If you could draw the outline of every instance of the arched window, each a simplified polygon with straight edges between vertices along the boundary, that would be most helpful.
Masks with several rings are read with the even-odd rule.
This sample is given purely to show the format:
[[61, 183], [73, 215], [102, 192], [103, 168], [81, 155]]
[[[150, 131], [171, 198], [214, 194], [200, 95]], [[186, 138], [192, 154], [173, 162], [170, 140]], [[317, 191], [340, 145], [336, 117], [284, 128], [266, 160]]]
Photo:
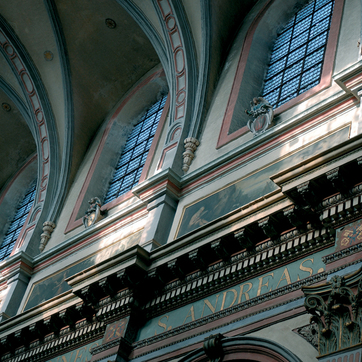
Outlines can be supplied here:
[[146, 111], [139, 121], [134, 127], [128, 138], [117, 165], [104, 200], [104, 204], [105, 204], [115, 199], [130, 190], [138, 184], [142, 171], [144, 165], [154, 136], [167, 98], [167, 96], [163, 96], [150, 108]]
[[36, 191], [36, 179], [27, 190], [23, 199], [18, 206], [17, 210], [13, 219], [4, 237], [3, 241], [0, 246], [0, 261], [6, 259], [11, 253], [17, 239], [22, 229], [30, 211], [33, 205]]
[[316, 0], [311, 2], [296, 13], [294, 17], [287, 24], [279, 35], [274, 45], [262, 94], [274, 108], [278, 107], [291, 99], [312, 88], [320, 82], [324, 57], [331, 21], [334, 4], [334, 0]]

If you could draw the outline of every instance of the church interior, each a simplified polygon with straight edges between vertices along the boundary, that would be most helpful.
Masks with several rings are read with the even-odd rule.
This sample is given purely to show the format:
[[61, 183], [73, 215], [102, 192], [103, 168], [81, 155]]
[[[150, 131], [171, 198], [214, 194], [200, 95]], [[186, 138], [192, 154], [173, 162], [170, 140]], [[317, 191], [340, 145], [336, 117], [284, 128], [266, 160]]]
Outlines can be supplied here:
[[362, 353], [362, 0], [0, 0], [0, 202], [0, 362], [225, 362], [230, 361], [289, 362], [360, 362]]

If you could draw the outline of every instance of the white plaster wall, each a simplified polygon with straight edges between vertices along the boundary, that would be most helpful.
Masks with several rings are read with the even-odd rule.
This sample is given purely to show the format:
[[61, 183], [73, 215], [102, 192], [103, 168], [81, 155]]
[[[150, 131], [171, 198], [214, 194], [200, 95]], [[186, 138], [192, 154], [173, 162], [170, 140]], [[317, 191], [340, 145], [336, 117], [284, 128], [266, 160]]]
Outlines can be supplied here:
[[164, 39], [162, 30], [161, 25], [159, 21], [158, 16], [155, 9], [152, 1], [138, 0], [133, 0], [133, 1], [145, 15], [149, 20], [150, 22], [157, 31], [164, 43]]
[[293, 331], [295, 329], [310, 324], [310, 315], [305, 314], [300, 316], [277, 323], [253, 333], [249, 334], [251, 336], [263, 338], [273, 341], [282, 345], [291, 351], [304, 362], [317, 362], [318, 351], [308, 342]]
[[357, 46], [357, 42], [360, 41], [361, 31], [361, 19], [362, 17], [361, 0], [345, 0], [343, 15], [337, 48], [337, 52], [335, 60], [334, 74], [339, 72], [358, 61], [358, 53], [360, 48]]
[[200, 4], [200, 0], [182, 0], [185, 9], [189, 23], [191, 28], [197, 55], [198, 62], [200, 65], [200, 53], [202, 46], [202, 20], [201, 22], [202, 17]]

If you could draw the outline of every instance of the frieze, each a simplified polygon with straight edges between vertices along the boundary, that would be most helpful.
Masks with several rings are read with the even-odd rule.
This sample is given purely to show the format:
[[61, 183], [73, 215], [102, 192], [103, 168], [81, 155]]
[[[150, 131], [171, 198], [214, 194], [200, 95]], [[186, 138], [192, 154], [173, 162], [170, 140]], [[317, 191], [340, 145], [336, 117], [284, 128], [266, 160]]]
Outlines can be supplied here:
[[193, 298], [200, 298], [209, 293], [219, 288], [221, 284], [227, 286], [235, 284], [237, 280], [249, 278], [263, 270], [268, 266], [268, 268], [274, 268], [283, 263], [288, 259], [298, 256], [300, 258], [305, 254], [322, 247], [327, 247], [333, 240], [326, 229], [311, 231], [287, 242], [278, 245], [274, 245], [270, 248], [270, 242], [264, 243], [267, 248], [258, 253], [252, 253], [245, 258], [245, 253], [231, 257], [232, 263], [222, 262], [216, 264], [208, 268], [206, 273], [199, 271], [190, 275], [183, 281], [176, 281], [166, 286], [162, 293], [146, 304], [147, 314], [150, 317], [157, 314], [161, 311], [173, 308], [184, 300], [189, 300], [192, 294]]
[[[236, 228], [240, 222], [240, 219], [234, 222], [225, 226], [209, 232], [204, 236], [197, 238], [191, 242], [175, 250], [174, 253], [176, 252], [178, 253], [184, 250], [189, 250], [191, 246], [197, 245], [201, 245], [205, 243], [205, 241], [212, 240], [216, 236], [220, 237], [220, 235], [224, 235], [230, 232], [230, 229]], [[263, 211], [266, 212], [273, 209], [277, 208], [285, 203], [285, 198], [270, 205], [263, 207]], [[247, 221], [255, 217], [255, 212], [247, 215], [243, 216], [242, 220]], [[164, 256], [160, 256], [157, 260], [161, 261], [167, 259], [169, 259], [173, 252], [169, 254], [165, 254]], [[268, 197], [264, 197], [257, 200], [258, 201], [264, 201]], [[247, 210], [251, 205], [247, 205], [241, 209]], [[230, 213], [230, 215], [234, 213], [240, 212], [240, 209]], [[256, 202], [251, 203], [254, 205]]]
[[[216, 294], [210, 295], [210, 289], [208, 286], [205, 291], [209, 291], [209, 295], [205, 298], [186, 305], [150, 320], [146, 324], [139, 334], [139, 339], [143, 339], [189, 323], [201, 319], [207, 315], [221, 313], [227, 310], [231, 307], [239, 305], [240, 311], [264, 300], [264, 294], [267, 294], [267, 298], [273, 298], [278, 295], [279, 289], [284, 288], [280, 295], [293, 291], [299, 288], [304, 284], [303, 279], [319, 273], [323, 274], [324, 270], [324, 265], [321, 258], [329, 250], [322, 250], [312, 256], [292, 262], [278, 269], [271, 270], [253, 278], [245, 278], [236, 285], [235, 284], [227, 289], [224, 288]], [[220, 285], [225, 285], [220, 282]]]
[[[197, 327], [208, 324], [221, 318], [248, 308], [250, 307], [271, 299], [269, 295], [260, 296], [257, 303], [246, 303], [244, 308], [238, 307], [239, 308], [233, 307], [220, 313], [205, 317], [204, 320], [200, 320], [190, 323], [187, 325], [172, 329], [159, 335], [157, 335], [135, 343], [133, 345], [134, 348], [140, 348], [180, 334], [181, 333], [186, 332]], [[233, 320], [234, 323], [250, 317], [285, 305], [298, 300], [302, 298], [291, 298], [287, 301], [273, 305], [273, 306], [261, 309], [256, 312], [247, 314], [240, 318]], [[200, 333], [187, 334], [187, 337], [178, 340], [178, 343], [206, 333], [230, 324], [229, 322], [224, 324], [218, 324], [216, 327], [201, 331]], [[324, 280], [325, 276], [320, 275], [320, 279], [318, 278], [311, 282], [311, 284]], [[146, 355], [152, 352], [152, 349], [150, 351], [136, 355], [139, 357]], [[173, 345], [176, 342], [174, 342], [163, 345], [163, 348]], [[291, 292], [289, 287], [284, 289], [288, 289], [287, 293]], [[280, 297], [281, 294], [275, 295]]]
[[[1, 361], [12, 362], [26, 361], [27, 362], [34, 362], [40, 360], [44, 360], [45, 357], [52, 358], [52, 355], [56, 354], [60, 349], [64, 354], [73, 349], [80, 343], [86, 340], [90, 340], [102, 337], [105, 329], [105, 326], [103, 322], [97, 322], [90, 324], [81, 322], [80, 324], [81, 328], [77, 328], [73, 331], [70, 331], [69, 328], [64, 329], [57, 338], [54, 334], [51, 334], [44, 339], [44, 343], [37, 341], [31, 344], [24, 352], [19, 348], [13, 355], [10, 353], [2, 356]], [[55, 356], [55, 359], [48, 362], [58, 362]], [[58, 361], [63, 361], [60, 356]]]

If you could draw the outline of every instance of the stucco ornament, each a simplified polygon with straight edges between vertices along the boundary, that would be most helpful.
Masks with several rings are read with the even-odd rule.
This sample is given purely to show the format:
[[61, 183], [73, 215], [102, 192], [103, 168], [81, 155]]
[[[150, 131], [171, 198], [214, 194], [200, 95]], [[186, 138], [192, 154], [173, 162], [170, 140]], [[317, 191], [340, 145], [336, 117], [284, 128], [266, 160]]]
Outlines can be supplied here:
[[195, 155], [194, 154], [196, 150], [199, 145], [200, 144], [198, 140], [192, 137], [189, 137], [184, 140], [185, 153], [184, 151], [183, 156], [183, 166], [182, 168], [185, 173], [187, 172]]
[[250, 103], [251, 108], [250, 111], [245, 109], [245, 113], [254, 119], [248, 121], [247, 125], [251, 132], [256, 136], [261, 134], [265, 132], [272, 124], [274, 114], [272, 107], [267, 100], [261, 97], [255, 97]]
[[55, 227], [56, 227], [55, 223], [54, 223], [50, 221], [45, 221], [43, 224], [43, 232], [41, 235], [41, 239], [39, 247], [39, 250], [42, 252], [47, 244]]
[[97, 222], [102, 219], [104, 212], [101, 211], [101, 202], [99, 198], [97, 197], [93, 197], [88, 201], [89, 205], [84, 217], [83, 218], [83, 225], [87, 228], [93, 225]]

